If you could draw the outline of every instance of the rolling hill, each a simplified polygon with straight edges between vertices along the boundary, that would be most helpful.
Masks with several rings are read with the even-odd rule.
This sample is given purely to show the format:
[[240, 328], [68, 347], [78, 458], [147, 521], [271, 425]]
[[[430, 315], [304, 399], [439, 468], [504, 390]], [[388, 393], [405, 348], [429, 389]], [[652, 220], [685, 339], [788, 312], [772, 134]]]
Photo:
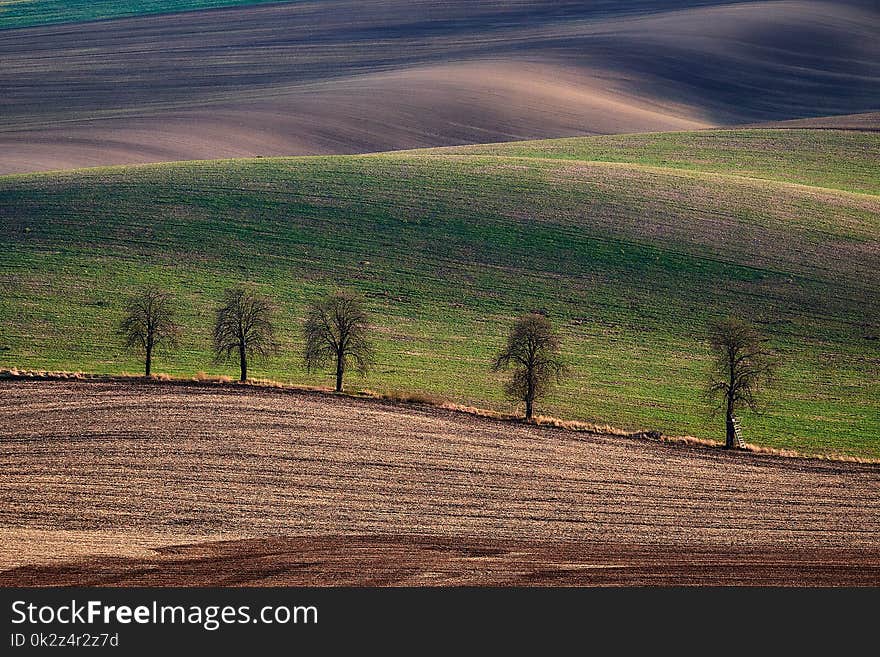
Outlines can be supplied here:
[[[656, 167], [724, 174], [785, 182], [873, 195], [880, 194], [880, 135], [834, 129], [817, 132], [780, 130], [774, 125], [774, 129], [707, 130], [696, 133], [655, 133], [606, 136], [589, 139], [576, 138], [477, 145], [437, 149], [436, 154], [483, 155], [583, 161], [628, 163]], [[832, 123], [833, 117], [826, 117], [819, 125]]]
[[[679, 130], [876, 110], [880, 103], [880, 13], [871, 2], [659, 0], [582, 2], [534, 0], [364, 3], [347, 0], [263, 4], [151, 15], [156, 11], [242, 3], [192, 2], [114, 3], [116, 9], [151, 14], [108, 20], [59, 24], [59, 2], [14, 2], [0, 18], [0, 82], [0, 174], [98, 165], [231, 157], [357, 153], [409, 148], [597, 134]], [[66, 20], [105, 17], [108, 3], [67, 3]]]
[[757, 124], [753, 127], [768, 128], [784, 128], [831, 129], [865, 131], [880, 131], [880, 112], [867, 112], [856, 114], [806, 118]]
[[758, 320], [786, 361], [765, 416], [743, 416], [749, 442], [814, 452], [880, 456], [878, 287], [880, 222], [877, 170], [878, 133], [787, 129], [611, 137], [390, 154], [176, 163], [0, 177], [0, 237], [7, 246], [0, 254], [0, 366], [109, 372], [138, 371], [137, 361], [121, 353], [112, 331], [124, 298], [134, 286], [156, 281], [176, 291], [187, 331], [180, 352], [157, 359], [155, 369], [181, 375], [229, 372], [231, 367], [213, 363], [208, 349], [211, 311], [225, 286], [244, 281], [256, 284], [279, 301], [284, 353], [256, 367], [254, 375], [299, 383], [326, 384], [328, 375], [305, 375], [298, 360], [298, 327], [305, 302], [340, 285], [364, 293], [378, 325], [379, 364], [367, 380], [352, 385], [445, 396], [461, 403], [509, 409], [501, 397], [500, 378], [487, 367], [514, 315], [531, 310], [546, 312], [562, 331], [573, 378], [538, 410], [568, 418], [719, 438], [719, 422], [708, 417], [700, 392], [707, 360], [703, 329], [710, 318], [733, 312]]

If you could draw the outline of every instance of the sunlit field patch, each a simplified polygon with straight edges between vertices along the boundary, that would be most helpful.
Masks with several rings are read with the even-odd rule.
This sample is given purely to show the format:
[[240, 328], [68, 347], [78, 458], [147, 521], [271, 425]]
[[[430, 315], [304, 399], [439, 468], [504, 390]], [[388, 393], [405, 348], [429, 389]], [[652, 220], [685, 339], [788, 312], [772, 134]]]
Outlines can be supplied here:
[[[731, 313], [757, 321], [783, 359], [779, 382], [768, 393], [765, 415], [743, 415], [747, 442], [768, 447], [872, 457], [879, 456], [880, 346], [877, 307], [880, 202], [872, 195], [877, 179], [864, 176], [876, 137], [864, 133], [862, 166], [829, 159], [823, 176], [816, 174], [802, 135], [791, 130], [784, 176], [756, 175], [761, 166], [772, 172], [775, 159], [764, 159], [747, 175], [689, 167], [546, 159], [543, 145], [515, 162], [493, 156], [419, 152], [387, 155], [221, 161], [97, 169], [0, 177], [0, 286], [0, 367], [116, 373], [139, 370], [137, 361], [123, 352], [113, 332], [126, 294], [151, 282], [175, 293], [185, 331], [179, 351], [156, 355], [156, 370], [187, 377], [235, 375], [234, 367], [212, 360], [209, 337], [213, 309], [226, 286], [249, 281], [277, 301], [282, 352], [276, 357], [253, 364], [253, 376], [291, 383], [328, 386], [330, 373], [306, 374], [301, 363], [300, 324], [306, 303], [337, 287], [361, 292], [375, 320], [378, 361], [368, 378], [349, 382], [385, 394], [436, 395], [460, 404], [512, 412], [490, 363], [515, 315], [535, 309], [547, 314], [561, 332], [572, 375], [536, 411], [570, 420], [718, 440], [724, 423], [707, 415], [702, 393], [708, 359], [704, 327], [711, 318]], [[718, 162], [737, 160], [748, 147], [726, 144]], [[698, 152], [706, 138], [699, 132], [682, 152]]]

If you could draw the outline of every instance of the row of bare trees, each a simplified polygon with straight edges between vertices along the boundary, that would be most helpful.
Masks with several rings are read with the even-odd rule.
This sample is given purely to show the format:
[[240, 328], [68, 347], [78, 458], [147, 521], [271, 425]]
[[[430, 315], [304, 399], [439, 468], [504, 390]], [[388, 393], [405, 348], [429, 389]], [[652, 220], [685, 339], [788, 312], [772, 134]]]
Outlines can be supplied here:
[[[732, 448], [736, 445], [734, 419], [736, 411], [745, 407], [758, 412], [760, 393], [772, 380], [779, 363], [775, 354], [770, 350], [767, 339], [750, 323], [734, 316], [710, 322], [708, 336], [713, 357], [705, 390], [706, 396], [714, 412], [723, 412], [725, 420], [725, 447]], [[567, 370], [561, 356], [560, 340], [549, 320], [541, 314], [532, 313], [518, 319], [509, 335], [506, 346], [494, 361], [494, 370], [512, 368], [512, 376], [505, 388], [509, 398], [525, 402], [525, 419], [531, 419], [535, 400], [545, 394], [554, 383], [560, 382]]]
[[[726, 447], [735, 446], [734, 412], [743, 407], [757, 410], [760, 391], [771, 379], [778, 362], [766, 340], [752, 324], [736, 318], [727, 318], [710, 323], [709, 341], [714, 357], [706, 389], [707, 398], [725, 415]], [[304, 341], [303, 362], [309, 372], [328, 366], [334, 367], [336, 392], [342, 392], [345, 373], [352, 369], [366, 375], [374, 359], [370, 320], [359, 297], [348, 292], [337, 292], [311, 304], [308, 308], [302, 327]], [[535, 402], [563, 380], [568, 370], [561, 354], [561, 340], [549, 319], [541, 313], [529, 313], [516, 320], [503, 348], [493, 361], [493, 370], [511, 372], [504, 390], [510, 399], [524, 403], [526, 420], [533, 419]], [[269, 299], [250, 288], [240, 287], [226, 290], [222, 301], [216, 309], [212, 334], [214, 354], [218, 361], [238, 358], [241, 382], [247, 381], [249, 357], [270, 355], [278, 351], [274, 322], [275, 306]], [[175, 347], [181, 332], [170, 293], [151, 286], [134, 295], [129, 302], [119, 328], [125, 346], [144, 355], [146, 376], [150, 376], [154, 349]]]
[[[303, 358], [306, 369], [312, 371], [332, 364], [335, 370], [337, 391], [342, 391], [345, 372], [352, 368], [365, 374], [373, 360], [373, 347], [369, 336], [370, 326], [368, 317], [359, 298], [347, 292], [337, 292], [310, 305], [302, 329], [305, 342]], [[249, 288], [237, 287], [225, 291], [222, 302], [216, 307], [212, 333], [213, 350], [217, 361], [239, 360], [240, 381], [247, 381], [249, 361], [254, 357], [264, 357], [276, 353], [280, 347], [275, 336], [275, 306], [268, 298]], [[144, 356], [146, 377], [151, 375], [153, 354], [158, 348], [172, 349], [177, 346], [181, 332], [172, 298], [168, 292], [155, 287], [149, 287], [131, 296], [118, 329], [125, 347]]]

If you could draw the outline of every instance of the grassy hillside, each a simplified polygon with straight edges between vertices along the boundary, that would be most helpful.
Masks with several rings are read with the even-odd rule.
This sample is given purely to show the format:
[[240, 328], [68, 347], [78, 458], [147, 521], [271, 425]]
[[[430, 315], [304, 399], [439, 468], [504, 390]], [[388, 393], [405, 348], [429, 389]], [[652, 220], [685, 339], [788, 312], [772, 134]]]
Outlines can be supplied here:
[[260, 4], [278, 0], [150, 0], [143, 2], [136, 2], [128, 0], [0, 0], [0, 29], [23, 27], [47, 24], [68, 23], [134, 16], [205, 9], [230, 6]]
[[602, 136], [588, 139], [575, 138], [506, 143], [436, 149], [441, 153], [485, 154], [489, 155], [637, 163], [654, 166], [731, 174], [880, 195], [880, 132], [861, 132], [844, 130], [786, 129], [735, 129], [694, 132], [677, 132]]
[[[806, 451], [880, 455], [880, 350], [878, 312], [880, 201], [878, 196], [700, 171], [707, 163], [678, 156], [691, 169], [546, 158], [543, 144], [536, 159], [453, 154], [421, 153], [179, 163], [0, 177], [0, 268], [0, 366], [117, 372], [138, 370], [137, 361], [121, 353], [112, 333], [125, 293], [152, 280], [174, 289], [180, 300], [187, 333], [180, 353], [158, 358], [156, 371], [234, 373], [234, 366], [212, 364], [208, 349], [212, 308], [225, 286], [245, 280], [257, 284], [278, 300], [285, 353], [254, 368], [253, 376], [329, 385], [330, 373], [307, 376], [299, 365], [297, 328], [305, 302], [341, 284], [366, 294], [379, 326], [379, 365], [366, 381], [352, 384], [378, 390], [419, 390], [475, 404], [509, 408], [488, 365], [515, 314], [541, 308], [562, 328], [572, 380], [539, 408], [540, 413], [720, 438], [720, 423], [707, 417], [700, 393], [708, 357], [703, 339], [706, 320], [731, 311], [759, 320], [787, 361], [765, 416], [743, 416], [749, 441]], [[816, 173], [810, 148], [829, 149], [788, 130], [786, 177], [846, 181], [851, 161], [826, 157], [827, 171]], [[714, 149], [723, 163], [750, 157], [756, 170], [773, 166], [775, 154], [755, 165], [754, 148], [735, 139]], [[704, 135], [678, 135], [678, 153], [697, 152]], [[589, 155], [605, 138], [571, 141], [571, 150]], [[877, 181], [863, 171], [852, 185], [866, 191]], [[861, 134], [869, 158], [874, 137]]]

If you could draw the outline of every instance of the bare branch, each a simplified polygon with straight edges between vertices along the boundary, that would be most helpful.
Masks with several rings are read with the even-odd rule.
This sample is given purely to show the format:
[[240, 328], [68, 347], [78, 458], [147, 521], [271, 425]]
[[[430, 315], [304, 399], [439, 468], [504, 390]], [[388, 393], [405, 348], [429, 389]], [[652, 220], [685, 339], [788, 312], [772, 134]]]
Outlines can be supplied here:
[[726, 419], [727, 446], [733, 446], [733, 435], [732, 420], [737, 409], [746, 408], [756, 411], [760, 408], [759, 402], [762, 390], [771, 383], [778, 361], [767, 345], [767, 341], [753, 325], [736, 318], [729, 318], [713, 322], [709, 328], [709, 341], [714, 357], [705, 391], [708, 400], [713, 403], [714, 411], [724, 411]]
[[156, 287], [150, 286], [137, 292], [128, 299], [125, 308], [125, 313], [119, 324], [117, 332], [127, 350], [145, 355], [145, 376], [151, 375], [151, 362], [154, 351], [176, 347], [181, 330], [175, 319], [175, 310], [170, 293]]
[[361, 375], [366, 375], [373, 362], [374, 354], [372, 342], [369, 337], [371, 327], [368, 315], [363, 308], [361, 299], [350, 292], [338, 292], [312, 304], [309, 309], [303, 328], [305, 343], [303, 358], [306, 368], [310, 371], [332, 364], [336, 371], [336, 391], [342, 391], [344, 374], [351, 363]]
[[251, 289], [240, 287], [225, 290], [223, 301], [216, 311], [215, 321], [212, 334], [214, 354], [218, 360], [228, 360], [234, 353], [238, 353], [241, 369], [241, 381], [246, 380], [247, 358], [253, 356], [268, 356], [278, 351], [273, 321], [274, 307], [269, 300]]
[[521, 317], [514, 323], [505, 348], [493, 360], [492, 369], [496, 371], [505, 370], [513, 366], [511, 378], [505, 385], [505, 392], [511, 400], [524, 401], [526, 406], [526, 418], [531, 419], [534, 401], [547, 393], [554, 382], [560, 383], [566, 374], [566, 367], [560, 356], [560, 342], [549, 320], [541, 314], [529, 314]]

